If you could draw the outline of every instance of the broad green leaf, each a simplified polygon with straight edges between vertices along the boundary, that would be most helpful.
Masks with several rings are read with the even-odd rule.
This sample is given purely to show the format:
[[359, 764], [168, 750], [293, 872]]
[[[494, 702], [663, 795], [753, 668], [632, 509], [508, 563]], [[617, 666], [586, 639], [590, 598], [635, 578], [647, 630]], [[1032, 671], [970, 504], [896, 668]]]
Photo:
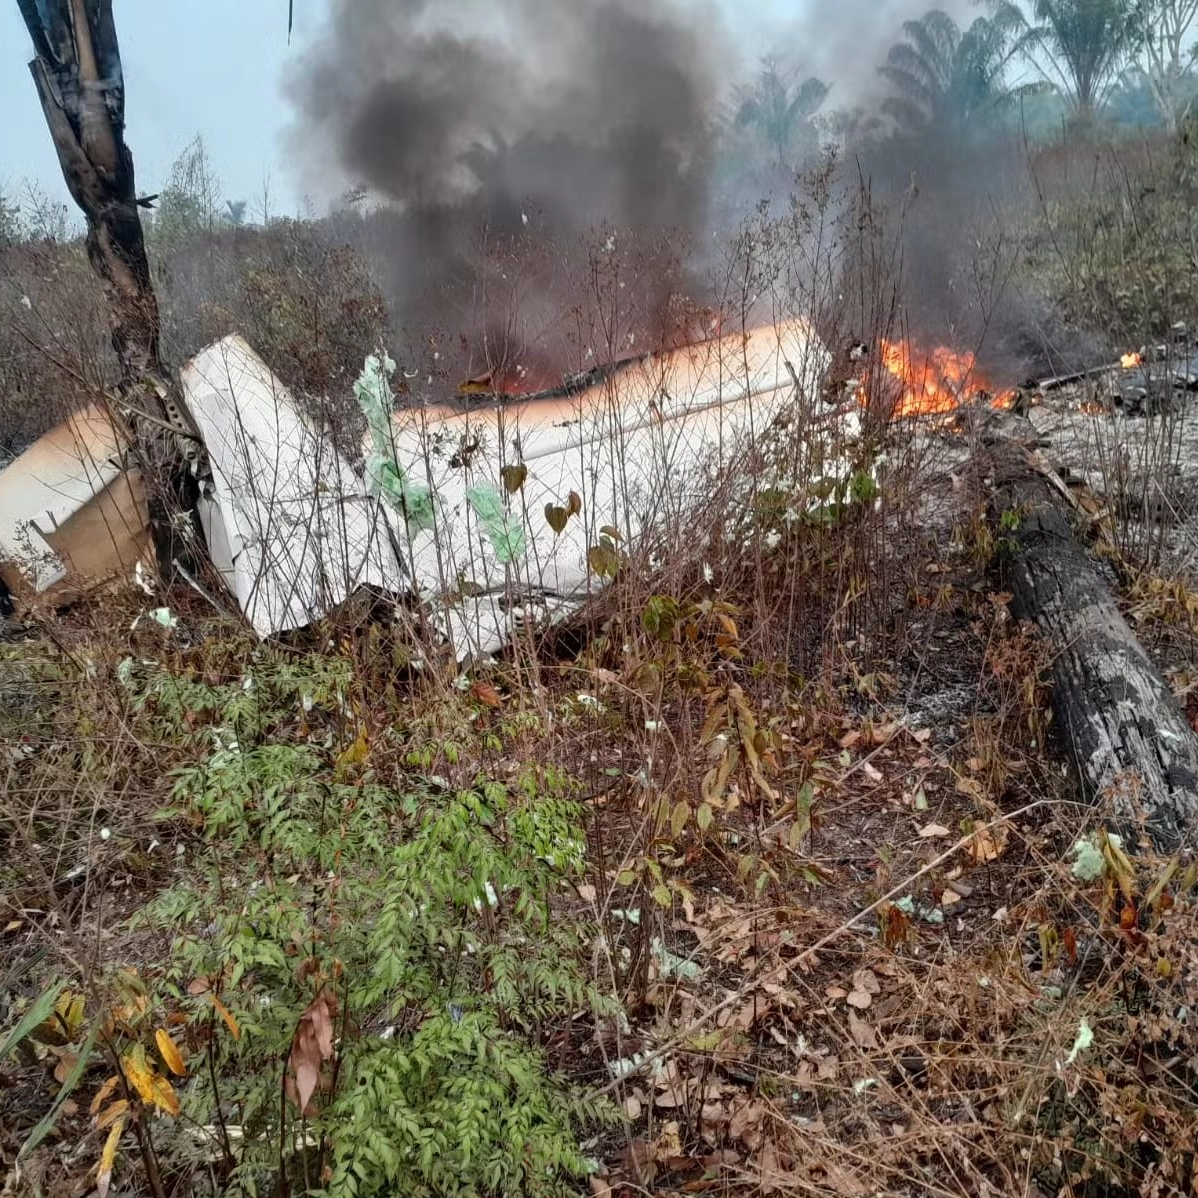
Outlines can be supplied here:
[[62, 1107], [79, 1082], [90, 1063], [90, 1059], [101, 1029], [102, 1019], [96, 1018], [93, 1023], [88, 1036], [77, 1057], [73, 1068], [65, 1079], [49, 1111], [35, 1127], [19, 1151], [18, 1158], [24, 1158], [40, 1145], [53, 1128], [61, 1112]]
[[0, 1062], [36, 1028], [47, 1020], [53, 1014], [57, 1002], [64, 989], [64, 983], [58, 983], [38, 997], [14, 1028], [0, 1045]]

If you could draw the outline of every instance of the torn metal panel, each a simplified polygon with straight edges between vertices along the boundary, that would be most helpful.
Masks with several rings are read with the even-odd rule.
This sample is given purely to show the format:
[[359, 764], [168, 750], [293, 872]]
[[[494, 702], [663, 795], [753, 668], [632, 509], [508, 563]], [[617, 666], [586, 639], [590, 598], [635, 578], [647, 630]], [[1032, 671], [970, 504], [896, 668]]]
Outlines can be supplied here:
[[0, 473], [0, 575], [15, 596], [27, 599], [37, 595], [65, 603], [113, 577], [132, 572], [138, 562], [151, 562], [153, 553], [141, 471], [126, 466], [126, 437], [100, 406], [82, 409], [40, 438]]
[[408, 589], [379, 505], [325, 436], [311, 426], [298, 409], [290, 393], [240, 336], [229, 336], [199, 352], [182, 371], [184, 399], [205, 443], [212, 473], [204, 482], [199, 512], [213, 560], [250, 623], [263, 636], [307, 625], [346, 599], [359, 586], [372, 586], [396, 593]]
[[465, 411], [440, 406], [399, 412], [391, 419], [391, 450], [400, 480], [421, 506], [431, 497], [432, 519], [404, 525], [407, 563], [422, 595], [435, 600], [465, 594], [452, 608], [440, 604], [439, 621], [461, 657], [495, 651], [510, 635], [517, 614], [508, 608], [512, 599], [539, 596], [559, 609], [601, 583], [587, 559], [609, 528], [625, 544], [651, 528], [684, 525], [687, 512], [701, 499], [711, 474], [746, 438], [764, 432], [803, 386], [813, 394], [829, 354], [806, 321], [793, 320], [631, 362], [577, 392], [502, 403]]

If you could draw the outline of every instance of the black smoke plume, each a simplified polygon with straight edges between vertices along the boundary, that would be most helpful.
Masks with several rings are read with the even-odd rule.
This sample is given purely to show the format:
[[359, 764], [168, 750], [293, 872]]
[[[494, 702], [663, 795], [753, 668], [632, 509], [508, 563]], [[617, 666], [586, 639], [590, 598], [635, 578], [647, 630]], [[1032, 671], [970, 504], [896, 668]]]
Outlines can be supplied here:
[[[308, 162], [334, 161], [343, 177], [392, 203], [391, 292], [398, 320], [473, 335], [469, 363], [523, 352], [532, 334], [514, 328], [512, 283], [520, 275], [523, 304], [539, 310], [528, 317], [544, 325], [556, 298], [544, 247], [552, 245], [554, 271], [608, 226], [636, 243], [647, 292], [634, 299], [660, 327], [675, 294], [686, 289], [676, 249], [701, 235], [708, 209], [710, 139], [722, 84], [729, 76], [728, 45], [711, 10], [679, 0], [505, 0], [334, 0], [329, 25], [290, 79]], [[663, 254], [669, 243], [674, 269], [666, 269]], [[483, 353], [478, 329], [489, 339]]]

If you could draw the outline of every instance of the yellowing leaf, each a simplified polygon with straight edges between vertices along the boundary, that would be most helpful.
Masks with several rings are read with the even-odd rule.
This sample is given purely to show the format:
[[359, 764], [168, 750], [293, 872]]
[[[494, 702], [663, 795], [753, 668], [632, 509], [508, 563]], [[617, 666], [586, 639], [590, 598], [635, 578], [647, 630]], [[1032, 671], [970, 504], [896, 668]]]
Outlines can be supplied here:
[[568, 515], [567, 509], [559, 505], [547, 504], [544, 509], [546, 520], [555, 534], [561, 534], [567, 525]]
[[369, 745], [364, 728], [359, 733], [355, 741], [340, 754], [336, 763], [338, 768], [343, 768], [360, 763], [365, 760], [369, 752]]
[[112, 1075], [101, 1087], [93, 1098], [89, 1106], [89, 1114], [95, 1116], [100, 1109], [119, 1085], [120, 1079], [118, 1075]]
[[614, 577], [619, 567], [619, 556], [611, 543], [606, 541], [587, 549], [587, 561], [589, 569], [598, 576], [607, 578]]
[[154, 1106], [154, 1076], [147, 1060], [145, 1050], [141, 1044], [137, 1044], [121, 1058], [121, 1065], [127, 1082], [134, 1090], [144, 1104]]
[[117, 1120], [123, 1118], [129, 1109], [129, 1102], [122, 1097], [109, 1105], [98, 1117], [96, 1121], [97, 1130], [102, 1130], [111, 1125]]
[[168, 1079], [156, 1074], [153, 1079], [152, 1094], [153, 1105], [173, 1116], [180, 1116], [180, 1105], [176, 1094]]
[[83, 994], [66, 991], [59, 999], [55, 1009], [60, 1020], [65, 1025], [69, 1039], [74, 1039], [83, 1022], [85, 998]]
[[[65, 989], [56, 999], [47, 1016], [29, 1032], [30, 1037], [38, 1043], [53, 1047], [61, 1047], [71, 1042], [81, 1022], [83, 1010], [83, 996]], [[45, 1014], [45, 1007], [41, 1006], [41, 1012]]]
[[241, 1032], [237, 1020], [229, 1010], [215, 994], [208, 994], [214, 1007], [221, 1016], [231, 1034], [235, 1040], [239, 1040]]
[[680, 800], [673, 808], [670, 819], [671, 832], [675, 838], [681, 835], [690, 817], [690, 805], [684, 800]]
[[1135, 885], [1135, 870], [1117, 838], [1113, 838], [1104, 831], [1101, 835], [1101, 847], [1103, 856], [1122, 893], [1129, 904], [1134, 901]]
[[113, 1124], [105, 1143], [97, 1169], [96, 1187], [99, 1198], [107, 1198], [119, 1142], [123, 1133], [125, 1122], [123, 1117]]
[[177, 1076], [182, 1077], [186, 1076], [186, 1067], [179, 1048], [165, 1029], [158, 1029], [155, 1034], [155, 1040], [160, 1054], [168, 1069]]
[[700, 830], [706, 832], [713, 822], [713, 812], [711, 806], [706, 803], [702, 803], [698, 808], [696, 814], [696, 821]]

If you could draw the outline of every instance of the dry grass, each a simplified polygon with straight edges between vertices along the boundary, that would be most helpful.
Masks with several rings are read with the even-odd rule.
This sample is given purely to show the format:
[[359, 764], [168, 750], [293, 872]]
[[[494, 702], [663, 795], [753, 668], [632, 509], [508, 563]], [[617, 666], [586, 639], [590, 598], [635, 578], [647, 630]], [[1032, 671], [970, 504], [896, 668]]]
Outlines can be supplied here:
[[[774, 445], [758, 445], [712, 482], [709, 499], [626, 560], [615, 583], [570, 627], [522, 637], [494, 667], [466, 678], [446, 663], [413, 674], [406, 630], [350, 610], [282, 644], [261, 646], [176, 592], [174, 632], [137, 618], [142, 600], [127, 594], [43, 623], [39, 639], [0, 647], [0, 831], [6, 1028], [52, 976], [66, 976], [101, 1009], [131, 966], [152, 989], [171, 966], [163, 931], [140, 928], [129, 918], [172, 884], [253, 868], [269, 886], [274, 862], [251, 848], [240, 855], [205, 839], [198, 810], [163, 815], [173, 770], [205, 759], [208, 714], [185, 701], [190, 687], [221, 687], [283, 668], [330, 670], [350, 681], [336, 703], [274, 710], [254, 735], [273, 744], [313, 746], [323, 765], [408, 795], [417, 775], [451, 789], [551, 770], [579, 783], [587, 827], [586, 878], [554, 895], [555, 915], [582, 918], [596, 934], [577, 946], [595, 987], [624, 1013], [536, 1029], [546, 1056], [587, 1090], [618, 1102], [622, 1121], [583, 1145], [599, 1166], [592, 1193], [1151, 1195], [1194, 1192], [1198, 1059], [1192, 1011], [1198, 968], [1192, 872], [1143, 856], [1087, 881], [1071, 872], [1070, 848], [1099, 829], [1104, 812], [1080, 806], [1047, 743], [1042, 649], [991, 591], [969, 527], [926, 526], [920, 504], [935, 472], [917, 441], [880, 418], [831, 451], [890, 456], [880, 493], [801, 519], [817, 475], [808, 432], [822, 410], [813, 399]], [[737, 261], [759, 273], [726, 272], [732, 312], [766, 278], [835, 339], [892, 335], [899, 315], [896, 236], [851, 204], [852, 264], [833, 246], [818, 203], [747, 231]], [[74, 1195], [90, 1185], [105, 1136], [86, 1109], [103, 1076], [89, 1074], [48, 1140], [15, 1170], [14, 1151], [54, 1099], [56, 1058], [42, 1051], [1, 1061], [0, 1150], [17, 1193]], [[848, 328], [827, 297], [796, 304], [796, 279], [830, 279], [851, 267], [864, 281]], [[153, 1185], [129, 1136], [118, 1178], [124, 1192], [155, 1192]], [[216, 1169], [171, 1175], [182, 1190], [223, 1192]], [[147, 1116], [137, 1127], [169, 1156], [173, 1124]], [[150, 674], [176, 688], [141, 704], [137, 681]], [[781, 462], [791, 468], [786, 492], [760, 483]], [[283, 1080], [287, 1045], [259, 1066]], [[161, 1011], [179, 1016], [185, 1003], [163, 987]], [[368, 1036], [376, 1011], [355, 1012]]]

